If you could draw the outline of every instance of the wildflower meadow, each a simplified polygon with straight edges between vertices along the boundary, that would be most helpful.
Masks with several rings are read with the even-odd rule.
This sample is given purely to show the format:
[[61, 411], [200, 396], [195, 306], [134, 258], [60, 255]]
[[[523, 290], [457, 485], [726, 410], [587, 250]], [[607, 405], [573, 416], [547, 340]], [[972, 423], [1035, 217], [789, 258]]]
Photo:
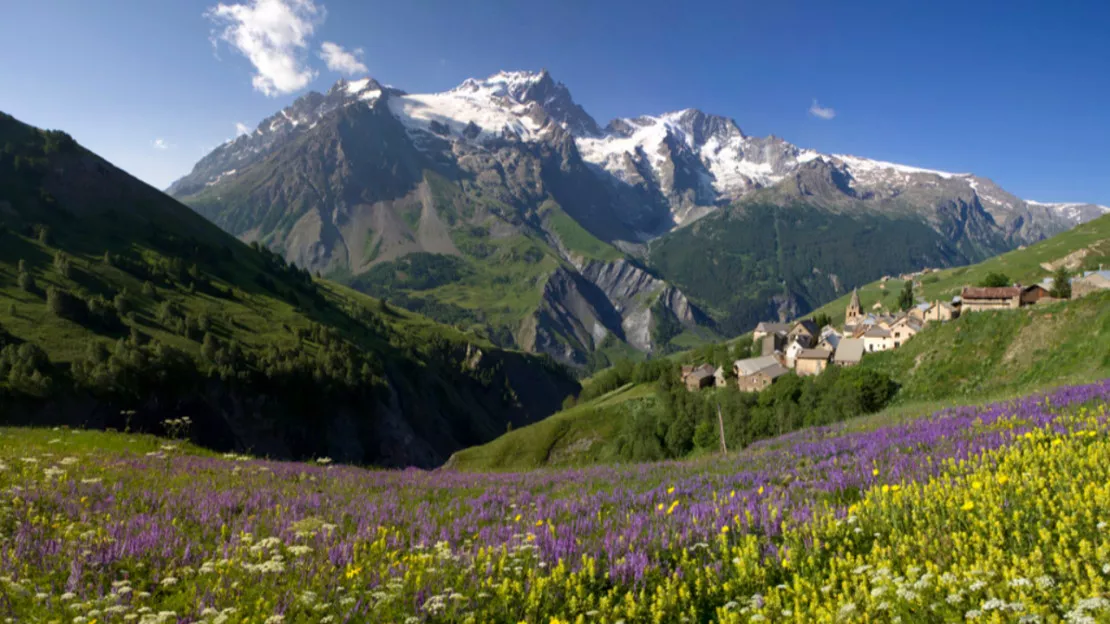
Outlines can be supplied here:
[[74, 623], [485, 622], [826, 622], [863, 621], [1110, 622], [1110, 440], [1107, 422], [1110, 381], [997, 404], [946, 410], [922, 419], [861, 432], [841, 426], [807, 430], [758, 443], [734, 455], [676, 462], [511, 474], [363, 470], [320, 462], [310, 465], [211, 455], [168, 440], [69, 430], [0, 430], [0, 621]]

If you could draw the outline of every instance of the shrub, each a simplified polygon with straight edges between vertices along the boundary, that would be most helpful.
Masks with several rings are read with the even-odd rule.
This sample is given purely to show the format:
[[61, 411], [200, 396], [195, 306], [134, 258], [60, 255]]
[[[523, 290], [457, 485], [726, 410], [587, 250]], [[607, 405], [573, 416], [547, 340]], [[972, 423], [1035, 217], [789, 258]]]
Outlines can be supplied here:
[[990, 272], [977, 284], [981, 287], [1007, 287], [1013, 285], [1010, 277], [1005, 274], [997, 272]]

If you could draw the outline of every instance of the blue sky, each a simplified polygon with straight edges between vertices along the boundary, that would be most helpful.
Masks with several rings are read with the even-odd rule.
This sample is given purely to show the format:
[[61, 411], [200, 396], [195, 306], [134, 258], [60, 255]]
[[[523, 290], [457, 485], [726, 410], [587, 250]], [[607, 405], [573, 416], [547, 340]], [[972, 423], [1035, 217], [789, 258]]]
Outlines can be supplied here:
[[[235, 134], [237, 122], [252, 126], [308, 90], [325, 90], [342, 75], [320, 55], [326, 41], [345, 49], [347, 68], [361, 64], [378, 80], [413, 92], [436, 91], [504, 69], [548, 69], [597, 120], [692, 107], [733, 117], [748, 135], [774, 134], [804, 147], [987, 176], [1021, 197], [1046, 201], [1110, 202], [1110, 2], [703, 2], [599, 2], [263, 0], [177, 0], [14, 0], [6, 3], [0, 29], [0, 109], [35, 125], [68, 130], [82, 143], [155, 186], [166, 187], [209, 150]], [[279, 45], [253, 49], [265, 75], [232, 43], [250, 27], [276, 26], [265, 10], [284, 2], [301, 26], [278, 23]], [[813, 115], [815, 100], [828, 119]]]

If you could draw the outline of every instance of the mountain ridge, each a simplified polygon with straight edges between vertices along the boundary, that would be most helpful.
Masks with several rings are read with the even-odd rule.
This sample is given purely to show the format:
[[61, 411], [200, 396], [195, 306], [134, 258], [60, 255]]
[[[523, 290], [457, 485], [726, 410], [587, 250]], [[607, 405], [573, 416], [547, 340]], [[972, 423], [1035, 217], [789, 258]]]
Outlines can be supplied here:
[[[893, 256], [885, 267], [872, 264], [838, 278], [837, 289], [876, 278], [874, 272], [971, 262], [1057, 233], [1108, 210], [1099, 206], [1029, 203], [1004, 191], [988, 179], [809, 150], [775, 137], [748, 137], [734, 120], [694, 109], [610, 121], [603, 129], [573, 98], [568, 88], [543, 72], [502, 72], [437, 93], [411, 94], [368, 78], [338, 81], [326, 94], [310, 93], [200, 160], [192, 172], [169, 187], [173, 194], [235, 236], [264, 243], [301, 267], [358, 281], [371, 295], [390, 296], [420, 310], [436, 310], [437, 318], [481, 325], [508, 344], [550, 353], [573, 365], [587, 365], [611, 335], [619, 344], [649, 354], [668, 348], [664, 341], [643, 339], [643, 314], [649, 311], [648, 334], [675, 336], [670, 321], [679, 320], [685, 331], [729, 331], [766, 311], [766, 304], [688, 292], [699, 269], [695, 262], [659, 264], [654, 249], [704, 243], [688, 229], [715, 215], [697, 231], [720, 238], [712, 229], [754, 206], [804, 206], [854, 218], [840, 221], [839, 236], [855, 237], [864, 246], [882, 245], [872, 234], [893, 218], [900, 232], [923, 224], [941, 240], [931, 253]], [[560, 270], [581, 273], [574, 256], [588, 251], [637, 261], [670, 285], [667, 309], [652, 311], [659, 299], [645, 290], [632, 308], [571, 275], [558, 288], [545, 286]], [[457, 256], [468, 267], [459, 285], [441, 282], [416, 290], [378, 271], [391, 286], [361, 278], [379, 266], [396, 267], [414, 252]], [[781, 255], [776, 269], [762, 270], [765, 294], [777, 283], [787, 310], [814, 307], [843, 291], [813, 290], [787, 278]], [[787, 245], [805, 235], [786, 226], [778, 231]], [[619, 327], [634, 323], [639, 340], [629, 343]], [[730, 278], [727, 285], [732, 292], [748, 283]]]
[[309, 274], [262, 246], [243, 244], [182, 204], [123, 172], [59, 131], [41, 131], [0, 112], [0, 300], [0, 421], [8, 424], [89, 426], [162, 432], [166, 421], [188, 416], [194, 424], [194, 439], [213, 448], [288, 458], [330, 457], [355, 464], [439, 466], [452, 451], [549, 415], [577, 384], [549, 358], [500, 349], [483, 337], [440, 325]]

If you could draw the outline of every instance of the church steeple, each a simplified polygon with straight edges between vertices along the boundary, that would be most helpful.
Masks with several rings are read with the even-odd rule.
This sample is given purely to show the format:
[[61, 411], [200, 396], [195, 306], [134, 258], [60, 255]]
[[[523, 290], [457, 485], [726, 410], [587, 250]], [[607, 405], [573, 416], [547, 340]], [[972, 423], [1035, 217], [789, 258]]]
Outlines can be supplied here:
[[854, 325], [859, 318], [862, 317], [862, 310], [858, 293], [858, 289], [853, 289], [853, 293], [845, 313], [845, 325]]

